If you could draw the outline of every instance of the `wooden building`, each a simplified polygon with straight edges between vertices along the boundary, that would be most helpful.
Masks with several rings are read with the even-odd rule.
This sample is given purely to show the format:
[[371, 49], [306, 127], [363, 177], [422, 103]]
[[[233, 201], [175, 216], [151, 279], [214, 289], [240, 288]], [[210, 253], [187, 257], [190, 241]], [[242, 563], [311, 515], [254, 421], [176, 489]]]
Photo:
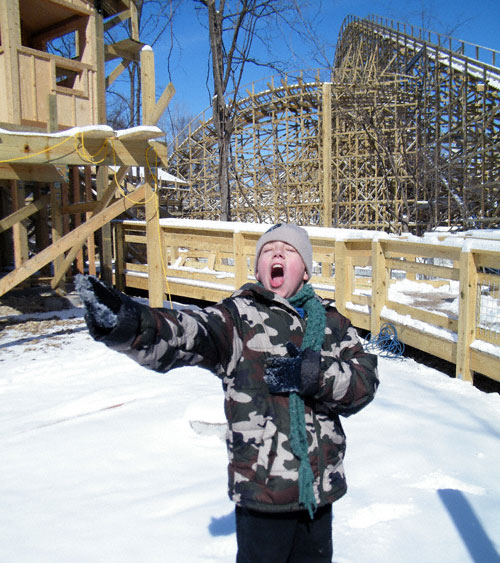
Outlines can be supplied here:
[[[5, 275], [0, 279], [0, 296], [34, 275], [50, 277], [52, 287], [58, 287], [69, 269], [75, 266], [82, 272], [85, 262], [91, 272], [96, 270], [96, 245], [94, 236], [98, 230], [98, 263], [104, 278], [111, 279], [111, 234], [108, 222], [130, 207], [148, 201], [145, 217], [154, 222], [158, 219], [155, 167], [165, 162], [166, 146], [156, 139], [164, 135], [155, 125], [174, 93], [173, 85], [168, 85], [157, 103], [155, 97], [154, 53], [140, 41], [135, 0], [36, 0], [0, 0], [0, 83], [4, 97], [0, 109], [0, 268]], [[142, 86], [142, 127], [115, 132], [106, 125], [106, 87], [118, 77], [130, 61], [140, 62]], [[124, 193], [120, 187], [130, 166], [145, 166], [145, 184], [134, 193]], [[113, 44], [106, 44], [104, 31], [128, 20], [129, 37]], [[105, 62], [116, 60], [116, 65], [107, 77], [105, 71]], [[114, 168], [110, 176], [108, 168], [111, 164]]]

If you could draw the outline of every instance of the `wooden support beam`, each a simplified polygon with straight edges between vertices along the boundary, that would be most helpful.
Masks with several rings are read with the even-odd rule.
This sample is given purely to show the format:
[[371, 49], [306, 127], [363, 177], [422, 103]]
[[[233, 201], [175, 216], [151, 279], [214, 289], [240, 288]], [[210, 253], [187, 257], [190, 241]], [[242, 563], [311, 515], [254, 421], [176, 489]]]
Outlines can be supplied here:
[[[100, 267], [101, 279], [111, 286], [112, 282], [112, 248], [111, 225], [107, 223], [102, 225], [101, 229], [100, 246]], [[108, 184], [108, 166], [99, 166], [97, 170], [96, 181], [97, 196], [98, 202], [106, 193], [106, 188]]]
[[[18, 221], [13, 226], [14, 259], [16, 268], [20, 267], [28, 258], [28, 236], [26, 227], [23, 225], [22, 221]], [[11, 192], [11, 196], [14, 209], [21, 210], [25, 207], [25, 189], [15, 181], [10, 181]]]
[[[81, 195], [80, 182], [80, 172], [78, 167], [71, 167], [71, 183], [73, 190], [73, 202], [78, 202], [82, 199]], [[76, 258], [76, 268], [79, 273], [84, 273], [84, 260], [83, 251], [81, 247], [78, 251]], [[78, 228], [82, 223], [82, 217], [81, 213], [77, 212], [74, 216], [73, 220], [74, 228]]]
[[322, 146], [323, 190], [323, 227], [332, 227], [332, 110], [332, 84], [325, 82], [322, 86]]
[[144, 45], [142, 42], [129, 38], [127, 38], [113, 44], [104, 45], [105, 62], [118, 58], [127, 59], [139, 62], [139, 54]]
[[0, 220], [0, 233], [5, 231], [12, 227], [17, 223], [26, 219], [47, 205], [50, 200], [50, 195], [46, 194], [37, 199], [31, 203], [21, 208]]
[[[51, 201], [52, 223], [52, 247], [63, 235], [63, 230], [61, 206], [62, 205], [61, 198], [61, 183], [55, 183], [51, 185]], [[53, 261], [53, 271], [54, 277], [58, 277], [60, 282], [63, 278], [66, 270], [62, 270], [62, 265], [64, 256], [60, 255], [55, 255]]]
[[[90, 164], [128, 166], [146, 166], [151, 157], [146, 154], [147, 146], [144, 141], [125, 134], [120, 137], [115, 137], [115, 133], [111, 130], [105, 129], [85, 130], [75, 135], [62, 136], [38, 135], [27, 135], [20, 133], [0, 131], [0, 160], [9, 161], [2, 164], [49, 164], [85, 166]], [[162, 130], [150, 130], [140, 132], [142, 138], [153, 139], [164, 135]]]
[[[102, 212], [114, 196], [119, 184], [128, 172], [128, 167], [121, 167], [116, 174], [96, 203], [92, 217]], [[79, 250], [85, 244], [86, 234], [75, 241], [74, 245], [67, 254], [63, 261], [59, 272], [55, 274], [50, 285], [54, 288], [58, 286], [64, 274], [69, 268], [77, 255]], [[91, 243], [92, 255], [94, 259], [93, 266], [93, 272], [88, 272], [95, 274], [95, 265], [94, 246], [93, 233], [91, 233], [89, 243]], [[90, 195], [90, 178], [86, 177], [87, 197]]]
[[95, 42], [95, 63], [97, 72], [96, 75], [96, 102], [97, 106], [96, 110], [97, 124], [106, 124], [106, 96], [105, 73], [105, 53], [104, 29], [103, 16], [96, 11], [91, 18], [89, 25], [92, 26], [92, 31]]
[[463, 251], [461, 256], [460, 263], [459, 300], [459, 310], [458, 333], [456, 368], [456, 377], [468, 381], [473, 381], [473, 375], [470, 365], [471, 360], [470, 347], [475, 338], [476, 326], [476, 314], [477, 302], [476, 298], [477, 278], [477, 270], [473, 252]]
[[117, 25], [131, 17], [131, 13], [129, 9], [118, 14], [106, 21], [104, 25], [104, 31], [108, 31]]
[[3, 56], [4, 83], [2, 104], [7, 104], [8, 122], [16, 124], [21, 122], [21, 112], [19, 68], [18, 50], [21, 46], [20, 12], [19, 5], [19, 1], [5, 0], [0, 0], [0, 12], [2, 16], [0, 19], [0, 32]]
[[127, 68], [131, 61], [129, 60], [122, 60], [105, 79], [106, 87], [107, 88], [120, 76], [123, 71]]
[[105, 209], [91, 218], [80, 226], [55, 242], [49, 247], [44, 250], [33, 257], [18, 268], [0, 279], [0, 296], [4, 294], [36, 272], [45, 265], [52, 261], [69, 249], [82, 238], [84, 239], [110, 221], [131, 207], [144, 201], [145, 187], [141, 186], [134, 192], [125, 198], [121, 198]]
[[152, 114], [149, 119], [150, 119], [150, 124], [156, 125], [159, 120], [175, 94], [175, 89], [172, 83], [169, 83], [161, 95], [160, 98], [153, 108]]
[[[95, 276], [96, 274], [95, 243], [95, 238], [94, 233], [90, 233], [86, 240], [87, 245], [88, 265], [88, 273]], [[84, 169], [85, 193], [87, 201], [92, 201], [93, 196], [92, 191], [92, 180], [91, 167], [87, 165]], [[94, 212], [91, 213], [87, 212], [86, 215], [86, 220], [89, 220], [93, 216]], [[75, 245], [76, 248], [79, 245]]]
[[57, 100], [57, 96], [53, 93], [49, 93], [48, 96], [48, 103], [47, 101], [48, 109], [47, 132], [50, 133], [56, 132], [58, 129], [58, 121]]
[[65, 174], [65, 167], [63, 167], [47, 164], [43, 165], [39, 164], [2, 163], [0, 164], [0, 179], [6, 179], [27, 181], [47, 183], [62, 181]]
[[[162, 307], [165, 290], [165, 278], [162, 265], [164, 259], [163, 242], [159, 222], [159, 194], [156, 188], [157, 182], [149, 165], [145, 169], [146, 209], [146, 219], [147, 255], [148, 265], [148, 284], [149, 304], [153, 307]], [[155, 81], [154, 54], [152, 49], [142, 49], [141, 55], [142, 112], [145, 125], [152, 123], [152, 119], [155, 109]]]

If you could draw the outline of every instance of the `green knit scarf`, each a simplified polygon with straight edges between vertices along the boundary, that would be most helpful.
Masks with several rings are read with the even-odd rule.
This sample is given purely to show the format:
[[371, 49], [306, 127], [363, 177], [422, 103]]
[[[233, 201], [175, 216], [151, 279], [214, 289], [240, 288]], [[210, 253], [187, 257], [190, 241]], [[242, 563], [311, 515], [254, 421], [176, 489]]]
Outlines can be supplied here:
[[[289, 400], [290, 420], [290, 442], [293, 453], [300, 459], [299, 474], [299, 501], [308, 511], [312, 520], [317, 506], [313, 488], [314, 478], [313, 472], [309, 461], [304, 402], [301, 396], [295, 392], [291, 392]], [[301, 349], [311, 348], [316, 351], [321, 351], [325, 334], [326, 320], [325, 310], [315, 293], [313, 288], [310, 284], [306, 283], [297, 294], [288, 299], [289, 303], [297, 308], [303, 308], [306, 314], [306, 328]]]

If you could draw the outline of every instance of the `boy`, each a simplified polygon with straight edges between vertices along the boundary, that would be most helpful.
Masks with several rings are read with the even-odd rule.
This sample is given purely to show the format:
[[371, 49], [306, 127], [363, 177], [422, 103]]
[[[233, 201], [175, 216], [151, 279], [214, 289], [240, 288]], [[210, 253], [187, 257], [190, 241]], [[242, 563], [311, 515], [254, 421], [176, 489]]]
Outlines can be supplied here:
[[227, 299], [199, 311], [178, 311], [149, 308], [89, 277], [78, 277], [77, 288], [87, 310], [86, 319], [91, 335], [111, 348], [126, 354], [142, 365], [160, 372], [187, 365], [197, 365], [210, 369], [221, 379], [225, 395], [225, 411], [228, 422], [227, 443], [229, 462], [229, 496], [236, 504], [237, 563], [331, 562], [332, 556], [331, 504], [347, 491], [342, 462], [345, 450], [345, 438], [339, 418], [357, 412], [372, 400], [378, 385], [376, 357], [363, 351], [355, 330], [344, 316], [340, 315], [330, 301], [318, 298], [309, 282], [312, 268], [312, 247], [306, 230], [293, 224], [278, 224], [262, 235], [256, 246], [255, 276], [259, 284], [246, 284]]

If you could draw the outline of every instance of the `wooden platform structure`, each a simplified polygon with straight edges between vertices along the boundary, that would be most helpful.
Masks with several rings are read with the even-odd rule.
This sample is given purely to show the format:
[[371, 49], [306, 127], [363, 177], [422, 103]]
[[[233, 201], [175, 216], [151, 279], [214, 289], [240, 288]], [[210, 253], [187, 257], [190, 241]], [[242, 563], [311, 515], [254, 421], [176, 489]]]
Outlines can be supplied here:
[[[355, 326], [377, 335], [384, 323], [394, 324], [400, 341], [457, 365], [456, 373], [459, 378], [472, 381], [475, 371], [500, 382], [500, 236], [489, 240], [487, 232], [480, 238], [475, 235], [447, 235], [419, 238], [407, 235], [395, 236], [377, 232], [307, 227], [313, 246], [313, 285], [319, 294], [335, 300], [337, 308], [352, 320]], [[253, 272], [256, 241], [269, 226], [254, 224], [226, 223], [218, 221], [188, 221], [167, 219], [161, 221], [162, 254], [160, 271], [156, 282], [165, 292], [165, 300], [170, 295], [181, 296], [215, 302], [229, 295], [248, 281], [254, 281]], [[136, 221], [113, 222], [115, 234], [115, 283], [119, 289], [148, 289], [151, 285], [149, 264], [139, 262], [140, 248], [148, 245], [146, 222]], [[405, 281], [412, 282], [398, 292], [398, 287]]]
[[[111, 281], [111, 263], [112, 245], [109, 222], [134, 205], [146, 206], [144, 215], [150, 224], [152, 242], [157, 239], [159, 213], [157, 167], [166, 163], [166, 145], [157, 139], [164, 133], [155, 125], [174, 94], [174, 88], [170, 83], [156, 102], [154, 56], [152, 49], [139, 42], [136, 4], [131, 0], [104, 0], [98, 3], [85, 0], [0, 0], [0, 81], [7, 100], [0, 107], [0, 267], [7, 272], [0, 280], [0, 296], [33, 276], [49, 279], [52, 287], [60, 287], [69, 268], [95, 273], [98, 266], [103, 278]], [[142, 87], [142, 126], [115, 132], [106, 125], [106, 87], [116, 79], [130, 61], [140, 62]], [[124, 21], [130, 21], [131, 37], [114, 44], [105, 44], [104, 31]], [[139, 189], [127, 193], [126, 176], [131, 166], [144, 168], [144, 182]], [[109, 75], [105, 76], [105, 60], [118, 62]], [[154, 268], [156, 247], [152, 243], [148, 259]]]

